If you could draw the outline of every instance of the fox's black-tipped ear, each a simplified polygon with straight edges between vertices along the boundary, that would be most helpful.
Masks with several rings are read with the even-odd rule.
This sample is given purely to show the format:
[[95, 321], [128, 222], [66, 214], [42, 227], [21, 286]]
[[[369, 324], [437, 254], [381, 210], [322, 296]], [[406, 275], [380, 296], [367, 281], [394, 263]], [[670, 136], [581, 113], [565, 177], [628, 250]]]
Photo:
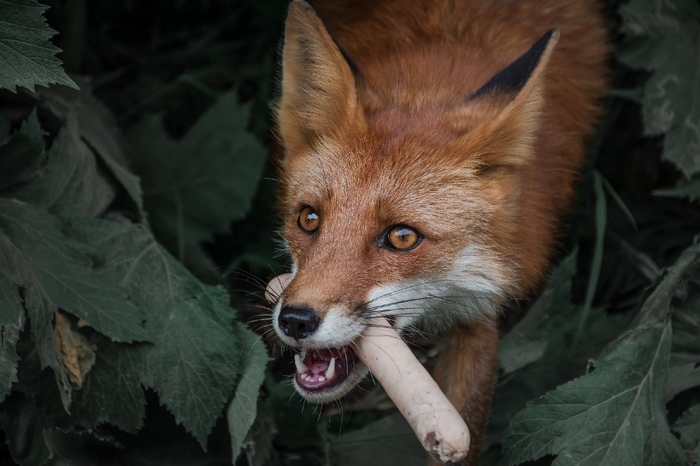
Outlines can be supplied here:
[[300, 0], [294, 0], [290, 6], [286, 23], [282, 62], [282, 94], [277, 106], [276, 116], [278, 128], [286, 154], [293, 154], [310, 146], [324, 136], [332, 136], [358, 117], [358, 105], [355, 81], [350, 63], [328, 32], [315, 12], [309, 4]]
[[476, 99], [485, 95], [506, 94], [510, 94], [514, 96], [520, 93], [536, 72], [540, 73], [546, 64], [554, 47], [558, 41], [560, 33], [557, 29], [552, 29], [546, 33], [525, 53], [504, 69], [496, 74], [485, 84], [468, 98], [468, 100]]
[[559, 30], [553, 29], [546, 33], [527, 51], [502, 70], [497, 73], [461, 104], [465, 127], [469, 128], [465, 138], [473, 144], [474, 150], [484, 167], [517, 166], [526, 163], [534, 157], [534, 146], [536, 134], [540, 124], [540, 115], [545, 102], [544, 87], [545, 72], [555, 47], [559, 39]]

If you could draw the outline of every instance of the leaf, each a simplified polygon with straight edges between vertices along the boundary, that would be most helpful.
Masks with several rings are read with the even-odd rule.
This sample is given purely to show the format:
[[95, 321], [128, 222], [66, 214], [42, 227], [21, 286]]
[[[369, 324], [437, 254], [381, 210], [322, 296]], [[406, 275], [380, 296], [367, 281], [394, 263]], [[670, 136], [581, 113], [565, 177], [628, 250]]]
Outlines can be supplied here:
[[683, 180], [678, 185], [673, 188], [654, 191], [654, 194], [662, 196], [683, 198], [692, 201], [696, 201], [700, 200], [700, 177], [695, 177], [690, 180]]
[[236, 336], [241, 353], [242, 361], [238, 364], [241, 368], [241, 375], [232, 400], [227, 411], [227, 419], [231, 440], [232, 457], [234, 461], [239, 455], [245, 440], [256, 418], [260, 386], [264, 380], [266, 365], [269, 358], [265, 347], [259, 336], [240, 324], [236, 324]]
[[700, 245], [688, 249], [647, 299], [632, 329], [598, 359], [591, 362], [592, 373], [561, 386], [539, 399], [528, 404], [527, 408], [513, 418], [503, 441], [509, 463], [513, 464], [539, 458], [548, 454], [557, 455], [554, 465], [619, 464], [633, 465], [642, 464], [662, 465], [682, 463], [682, 452], [678, 441], [670, 432], [666, 418], [665, 397], [667, 368], [671, 345], [671, 325], [669, 317], [672, 297], [687, 273], [695, 267], [700, 255]]
[[118, 341], [148, 340], [149, 336], [144, 326], [144, 315], [130, 300], [122, 288], [118, 286], [116, 277], [91, 260], [91, 250], [69, 238], [61, 231], [64, 226], [59, 219], [36, 207], [0, 197], [0, 263], [4, 265], [3, 273], [12, 283], [25, 289], [24, 302], [43, 367], [49, 366], [55, 370], [64, 406], [67, 410], [70, 406], [72, 389], [54, 337], [53, 319], [56, 311], [60, 308], [79, 317], [100, 332]]
[[38, 309], [45, 307], [51, 311], [49, 319], [53, 319], [53, 312], [57, 307], [74, 314], [101, 333], [115, 340], [125, 342], [149, 340], [149, 335], [144, 326], [144, 313], [130, 301], [123, 288], [117, 285], [116, 276], [102, 264], [96, 263], [91, 259], [95, 251], [71, 239], [62, 232], [64, 226], [59, 219], [34, 206], [0, 198], [0, 256], [8, 269], [10, 281], [26, 288], [25, 304], [32, 319], [38, 318]]
[[74, 398], [71, 408], [71, 419], [66, 421], [65, 429], [76, 423], [88, 430], [93, 430], [103, 423], [109, 423], [127, 432], [135, 433], [142, 427], [146, 409], [146, 400], [141, 383], [141, 374], [143, 370], [142, 345], [114, 343], [105, 338], [100, 338], [96, 343], [97, 348], [95, 364], [87, 375], [82, 389], [74, 394]]
[[700, 404], [696, 404], [685, 412], [673, 425], [673, 430], [679, 434], [680, 441], [688, 457], [688, 464], [695, 464], [694, 461], [700, 460]]
[[102, 214], [113, 200], [115, 195], [114, 189], [98, 168], [97, 160], [90, 149], [80, 137], [77, 115], [72, 114], [58, 133], [48, 153], [48, 164], [29, 183], [12, 193], [13, 197], [34, 205], [43, 207], [52, 213], [65, 216], [96, 216]]
[[232, 330], [234, 311], [228, 307], [228, 294], [220, 287], [213, 287], [202, 284], [156, 242], [151, 233], [141, 226], [123, 220], [75, 219], [71, 222], [70, 236], [86, 243], [101, 253], [100, 259], [118, 279], [119, 285], [128, 290], [132, 298], [146, 315], [146, 331], [154, 337], [151, 345], [138, 345], [141, 361], [138, 369], [143, 385], [157, 391], [160, 400], [198, 441], [205, 451], [207, 437], [232, 394], [238, 372], [239, 356], [239, 345]]
[[218, 98], [215, 104], [192, 126], [182, 139], [176, 141], [168, 137], [159, 118], [152, 116], [143, 117], [128, 133], [127, 137], [133, 148], [133, 168], [141, 178], [144, 189], [145, 203], [153, 229], [165, 245], [182, 259], [201, 241], [210, 240], [214, 234], [226, 232], [232, 221], [243, 218], [250, 207], [265, 161], [265, 152], [262, 146], [246, 129], [249, 118], [249, 105], [239, 105], [234, 89]]
[[551, 311], [559, 315], [573, 313], [573, 306], [571, 302], [571, 280], [576, 270], [576, 251], [563, 260], [552, 272], [545, 289], [520, 322], [503, 338], [499, 353], [499, 365], [503, 370], [503, 374], [508, 374], [514, 372], [539, 359], [543, 355], [548, 344], [548, 336], [550, 323], [546, 324]]
[[[526, 403], [554, 388], [559, 384], [583, 373], [591, 353], [591, 348], [598, 348], [611, 339], [620, 325], [595, 307], [586, 321], [586, 338], [573, 354], [571, 344], [572, 337], [578, 328], [580, 309], [572, 304], [572, 281], [576, 273], [577, 251], [574, 251], [557, 265], [552, 272], [545, 289], [522, 320], [504, 337], [499, 355], [500, 371], [482, 451], [486, 451], [502, 441], [503, 434], [513, 416], [525, 407]], [[537, 349], [545, 345], [541, 354], [534, 353], [532, 348]]]
[[700, 4], [694, 1], [676, 0], [633, 0], [619, 9], [624, 21], [622, 30], [627, 36], [625, 49], [618, 55], [622, 61], [635, 68], [642, 68], [653, 72], [644, 88], [643, 111], [645, 134], [649, 136], [665, 135], [663, 158], [672, 162], [689, 178], [700, 171], [700, 88], [697, 84], [700, 80]]
[[698, 336], [700, 332], [700, 260], [689, 267], [684, 280], [680, 282], [674, 293], [671, 303], [672, 309], [673, 337], [666, 396], [669, 400], [685, 390], [695, 387], [700, 387], [700, 340]]
[[34, 85], [46, 86], [51, 83], [57, 83], [76, 88], [77, 86], [65, 73], [61, 67], [61, 62], [54, 55], [61, 50], [51, 44], [48, 40], [56, 33], [46, 24], [42, 15], [47, 7], [33, 0], [3, 0], [0, 4], [0, 87], [15, 92], [17, 86], [25, 87], [34, 92]]
[[44, 150], [43, 134], [37, 116], [35, 109], [20, 128], [6, 141], [0, 147], [0, 191], [17, 184], [25, 182], [37, 174], [46, 161], [46, 154]]
[[98, 100], [92, 95], [92, 83], [86, 78], [75, 79], [82, 90], [75, 90], [64, 87], [56, 87], [40, 91], [43, 105], [49, 109], [65, 123], [77, 119], [77, 132], [80, 137], [96, 154], [127, 193], [136, 206], [141, 217], [145, 216], [143, 209], [142, 193], [139, 179], [127, 169], [127, 165], [123, 139], [120, 129], [109, 110]]
[[3, 276], [2, 272], [0, 272], [0, 401], [1, 403], [10, 392], [12, 384], [17, 382], [17, 365], [20, 359], [16, 352], [15, 348], [21, 332], [24, 326], [24, 311], [17, 286], [12, 283]]
[[273, 437], [277, 432], [271, 407], [260, 398], [258, 398], [257, 415], [254, 422], [249, 431], [243, 445], [245, 452], [247, 461], [249, 466], [263, 466], [267, 464], [279, 464], [279, 461], [269, 461], [272, 456], [274, 460], [275, 449], [273, 443]]
[[397, 413], [372, 423], [361, 429], [344, 434], [330, 442], [330, 463], [339, 466], [371, 465], [396, 466], [425, 466], [427, 455], [415, 436], [412, 430], [401, 414]]

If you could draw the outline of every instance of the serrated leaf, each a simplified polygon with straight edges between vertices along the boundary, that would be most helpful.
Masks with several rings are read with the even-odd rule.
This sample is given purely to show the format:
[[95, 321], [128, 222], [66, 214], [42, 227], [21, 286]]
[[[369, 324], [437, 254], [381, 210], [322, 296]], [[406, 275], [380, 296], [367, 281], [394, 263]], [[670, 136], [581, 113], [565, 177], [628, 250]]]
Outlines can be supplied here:
[[71, 408], [71, 422], [78, 422], [84, 429], [92, 430], [104, 423], [109, 423], [127, 432], [136, 433], [143, 425], [146, 407], [146, 400], [141, 383], [141, 373], [143, 369], [142, 349], [138, 346], [116, 343], [100, 338], [96, 343], [97, 348], [95, 364], [85, 379], [83, 388], [74, 394], [74, 398]]
[[64, 226], [59, 219], [34, 206], [0, 198], [0, 255], [8, 268], [8, 275], [16, 284], [26, 288], [25, 304], [31, 315], [36, 313], [35, 306], [41, 303], [54, 310], [60, 308], [77, 316], [99, 332], [115, 340], [125, 342], [149, 340], [149, 334], [144, 328], [144, 314], [130, 301], [123, 288], [117, 286], [115, 276], [108, 269], [92, 260], [95, 251], [63, 234]]
[[46, 155], [44, 148], [43, 134], [35, 110], [34, 110], [20, 128], [6, 141], [0, 147], [0, 191], [17, 184], [25, 182], [37, 174], [46, 161]]
[[6, 277], [15, 284], [25, 289], [24, 300], [43, 368], [47, 366], [55, 369], [64, 405], [68, 410], [72, 391], [68, 376], [55, 342], [53, 320], [55, 312], [60, 308], [77, 316], [101, 333], [119, 341], [147, 340], [149, 336], [144, 326], [144, 314], [131, 302], [124, 289], [118, 286], [117, 277], [100, 265], [93, 262], [90, 249], [66, 236], [62, 231], [63, 225], [59, 219], [36, 207], [0, 197], [0, 261], [5, 267], [3, 271]]
[[250, 207], [265, 161], [266, 152], [254, 136], [246, 131], [249, 119], [249, 106], [237, 103], [236, 91], [233, 90], [219, 97], [215, 104], [192, 126], [181, 140], [172, 140], [166, 133], [160, 119], [154, 116], [146, 116], [129, 130], [127, 137], [133, 148], [134, 169], [141, 179], [144, 190], [145, 203], [151, 225], [163, 244], [182, 259], [188, 256], [188, 249], [194, 249], [199, 242], [211, 239], [215, 233], [226, 233], [232, 221], [243, 218]]
[[[556, 387], [559, 383], [583, 372], [585, 366], [580, 366], [578, 353], [576, 359], [569, 349], [569, 342], [578, 325], [577, 312], [580, 310], [571, 303], [572, 280], [576, 270], [577, 251], [574, 251], [557, 265], [551, 273], [546, 288], [525, 316], [506, 336], [499, 356], [500, 372], [482, 451], [486, 451], [496, 443], [502, 440], [503, 433], [514, 415], [525, 407], [526, 402], [539, 396]], [[608, 319], [603, 317], [600, 313], [593, 313], [587, 321], [588, 326], [594, 325], [600, 320], [609, 325]], [[587, 348], [582, 344], [577, 350], [584, 352]], [[541, 353], [535, 351], [544, 346]], [[600, 337], [601, 333], [595, 333], [596, 337]]]
[[33, 0], [3, 0], [0, 4], [0, 88], [8, 89], [15, 92], [17, 86], [27, 88], [33, 92], [35, 85], [46, 86], [51, 83], [57, 83], [77, 88], [76, 84], [66, 75], [61, 66], [61, 62], [54, 55], [61, 50], [51, 44], [48, 40], [56, 33], [46, 24], [43, 14], [47, 7]]
[[240, 324], [236, 324], [236, 337], [241, 353], [241, 361], [239, 365], [241, 369], [241, 375], [232, 400], [227, 411], [227, 420], [231, 441], [232, 457], [234, 461], [239, 455], [245, 440], [256, 418], [258, 401], [260, 387], [265, 377], [266, 364], [269, 358], [265, 347], [259, 336]]
[[680, 450], [676, 440], [670, 433], [666, 424], [662, 386], [665, 382], [665, 366], [670, 348], [670, 324], [637, 333], [613, 352], [592, 363], [596, 368], [591, 374], [559, 387], [542, 398], [530, 404], [512, 420], [503, 442], [506, 447], [506, 456], [510, 464], [516, 464], [550, 454], [558, 456], [553, 465], [680, 464]]
[[23, 329], [24, 325], [24, 310], [20, 298], [18, 287], [3, 276], [2, 272], [0, 272], [0, 401], [1, 403], [10, 392], [12, 384], [17, 382], [17, 366], [19, 359], [15, 347], [19, 338], [20, 333]]
[[65, 123], [72, 119], [77, 118], [77, 130], [79, 135], [101, 160], [126, 192], [137, 207], [140, 217], [144, 217], [142, 193], [139, 179], [127, 169], [127, 165], [123, 140], [120, 129], [109, 109], [92, 95], [92, 83], [86, 78], [76, 80], [82, 89], [78, 91], [64, 87], [52, 88], [40, 91], [43, 100], [43, 104]]
[[73, 114], [67, 120], [65, 126], [60, 130], [48, 152], [48, 164], [28, 183], [12, 193], [13, 197], [34, 205], [42, 207], [54, 214], [65, 216], [97, 216], [104, 212], [115, 197], [115, 190], [100, 171], [95, 157], [90, 149], [80, 137], [77, 115]]
[[361, 429], [344, 434], [330, 442], [330, 454], [331, 464], [341, 466], [369, 465], [398, 466], [422, 466], [426, 464], [426, 453], [416, 438], [410, 426], [400, 414], [397, 413], [372, 423]]
[[688, 457], [688, 464], [695, 464], [692, 462], [700, 460], [700, 404], [696, 404], [685, 412], [672, 426], [673, 430], [679, 434], [680, 441]]
[[512, 420], [503, 442], [507, 449], [506, 456], [511, 465], [548, 455], [557, 455], [553, 465], [587, 465], [600, 464], [651, 465], [682, 464], [683, 453], [677, 439], [671, 434], [666, 418], [665, 398], [666, 378], [671, 347], [671, 325], [669, 317], [672, 297], [685, 276], [694, 266], [700, 255], [700, 246], [694, 246], [686, 251], [646, 301], [639, 316], [631, 330], [597, 360], [592, 361], [593, 371], [585, 376], [561, 386], [532, 403]]
[[142, 360], [139, 370], [142, 384], [157, 391], [160, 400], [173, 414], [177, 422], [182, 424], [199, 442], [206, 451], [206, 439], [233, 391], [238, 372], [239, 346], [234, 335], [232, 320], [235, 312], [228, 306], [228, 294], [220, 287], [213, 287], [202, 284], [156, 242], [151, 233], [141, 226], [125, 221], [110, 221], [94, 219], [75, 219], [71, 224], [72, 234], [101, 252], [101, 258], [119, 279], [119, 284], [130, 292], [133, 299], [146, 314], [146, 330], [154, 337], [151, 345], [139, 345]]
[[627, 36], [627, 47], [618, 55], [622, 61], [635, 68], [642, 68], [653, 72], [645, 86], [643, 102], [643, 111], [645, 134], [650, 136], [665, 135], [663, 158], [672, 162], [689, 178], [700, 171], [700, 76], [700, 6], [696, 1], [672, 0], [661, 2], [653, 0], [633, 0], [619, 9], [624, 21], [623, 30]]

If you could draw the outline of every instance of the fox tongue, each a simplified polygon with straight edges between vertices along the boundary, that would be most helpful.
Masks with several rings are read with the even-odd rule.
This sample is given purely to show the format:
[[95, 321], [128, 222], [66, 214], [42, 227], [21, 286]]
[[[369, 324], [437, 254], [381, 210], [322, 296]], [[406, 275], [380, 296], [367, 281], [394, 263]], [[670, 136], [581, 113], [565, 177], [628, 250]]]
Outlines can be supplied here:
[[320, 351], [309, 350], [303, 362], [299, 354], [295, 354], [296, 376], [297, 383], [303, 387], [309, 389], [318, 389], [335, 384], [339, 375], [336, 369], [337, 351], [330, 351], [326, 350]]

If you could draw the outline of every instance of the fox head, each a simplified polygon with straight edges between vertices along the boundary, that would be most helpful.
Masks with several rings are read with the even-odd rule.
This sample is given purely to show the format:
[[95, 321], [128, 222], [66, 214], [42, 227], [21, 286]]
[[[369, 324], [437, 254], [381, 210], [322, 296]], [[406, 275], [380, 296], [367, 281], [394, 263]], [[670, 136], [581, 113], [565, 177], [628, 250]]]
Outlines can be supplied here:
[[363, 60], [345, 55], [311, 7], [303, 1], [293, 1], [287, 19], [282, 61], [282, 93], [276, 109], [277, 128], [284, 150], [280, 163], [281, 205], [284, 238], [293, 262], [292, 279], [275, 306], [272, 323], [281, 341], [302, 351], [297, 356], [296, 388], [307, 399], [323, 403], [347, 393], [366, 373], [351, 347], [376, 316], [383, 316], [399, 330], [423, 318], [443, 323], [453, 319], [493, 318], [503, 300], [517, 288], [517, 237], [512, 221], [519, 213], [521, 167], [531, 161], [543, 103], [542, 77], [559, 34], [553, 29], [534, 44], [524, 44], [525, 53], [494, 75], [477, 71], [463, 75], [458, 56], [451, 59], [451, 73], [436, 69], [419, 54], [406, 50], [403, 75], [399, 66], [369, 66], [383, 61], [382, 57]]

